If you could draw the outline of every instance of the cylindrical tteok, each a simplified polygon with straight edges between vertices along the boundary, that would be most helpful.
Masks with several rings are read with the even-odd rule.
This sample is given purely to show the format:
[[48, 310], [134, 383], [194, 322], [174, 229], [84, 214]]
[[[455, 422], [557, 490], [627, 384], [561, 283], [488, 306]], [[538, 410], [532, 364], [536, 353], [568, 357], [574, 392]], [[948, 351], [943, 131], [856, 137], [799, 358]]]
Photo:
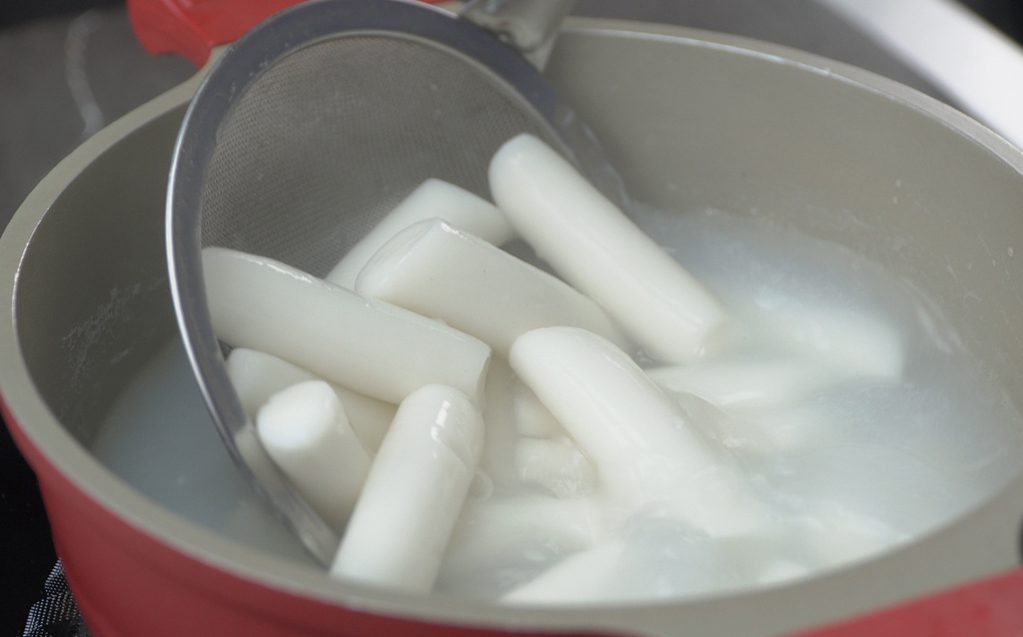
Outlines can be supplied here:
[[591, 462], [578, 449], [572, 441], [564, 437], [554, 438], [532, 438], [524, 437], [516, 442], [513, 455], [519, 479], [524, 483], [540, 487], [561, 498], [573, 498], [590, 493], [595, 489], [597, 482], [596, 472]]
[[489, 179], [495, 201], [508, 217], [517, 233], [569, 283], [598, 303], [620, 324], [627, 334], [654, 357], [666, 362], [688, 362], [718, 345], [726, 320], [722, 307], [707, 290], [554, 151], [532, 135], [522, 134], [505, 143], [490, 162]]
[[313, 380], [301, 383], [274, 394], [258, 412], [256, 426], [258, 437], [269, 455], [315, 510], [338, 532], [342, 530], [358, 497], [370, 465], [369, 456], [352, 430], [332, 388], [326, 382]]
[[467, 504], [454, 530], [449, 548], [445, 555], [438, 585], [445, 585], [445, 592], [452, 592], [475, 581], [472, 574], [497, 569], [542, 547], [541, 552], [551, 557], [570, 554], [591, 548], [609, 533], [602, 514], [603, 504], [599, 497], [557, 498], [546, 495], [525, 494], [509, 497], [499, 497]]
[[[246, 348], [235, 348], [228, 355], [225, 366], [245, 412], [254, 420], [258, 411], [272, 395], [292, 385], [317, 379], [315, 375], [278, 357]], [[337, 385], [331, 384], [353, 429], [365, 448], [372, 452], [378, 448], [395, 414], [396, 406]]]
[[475, 398], [480, 394], [491, 351], [483, 342], [438, 322], [388, 304], [363, 297], [275, 261], [224, 248], [204, 248], [203, 253], [204, 274], [212, 324], [218, 337], [229, 345], [260, 350], [289, 361], [327, 380], [383, 401], [397, 403], [417, 389], [429, 383], [447, 384]]
[[452, 387], [429, 385], [416, 391], [403, 401], [374, 461], [331, 570], [332, 575], [356, 580], [370, 585], [427, 594], [432, 588], [444, 553], [472, 482], [483, 444], [483, 422], [479, 411], [467, 396]]
[[571, 555], [529, 582], [511, 591], [500, 599], [500, 603], [542, 605], [609, 601], [608, 596], [613, 596], [614, 582], [619, 576], [619, 566], [626, 546], [620, 541], [611, 541]]
[[512, 388], [517, 381], [512, 370], [504, 358], [495, 356], [487, 373], [482, 410], [486, 433], [480, 465], [480, 469], [495, 485], [506, 486], [512, 484], [518, 480], [513, 455], [508, 451], [513, 448], [518, 435], [516, 428], [516, 415], [513, 409], [513, 395]]
[[756, 512], [747, 509], [749, 502], [727, 457], [689, 424], [675, 406], [626, 354], [601, 337], [577, 328], [557, 327], [534, 330], [517, 339], [509, 360], [515, 372], [531, 388], [596, 465], [602, 484], [629, 507], [656, 503], [678, 504], [685, 519], [700, 529], [716, 534], [740, 531], [750, 527]]
[[667, 366], [646, 370], [647, 376], [662, 388], [671, 392], [683, 392], [693, 394], [719, 407], [759, 407], [791, 404], [795, 401], [842, 377], [830, 368], [816, 361], [804, 361], [793, 358], [776, 360], [763, 359], [720, 362], [712, 364]]
[[530, 388], [520, 381], [516, 380], [511, 389], [511, 407], [518, 433], [522, 436], [536, 438], [556, 438], [565, 435], [564, 429], [557, 421], [547, 408], [543, 405]]
[[513, 238], [514, 233], [507, 219], [493, 204], [455, 185], [436, 179], [428, 179], [415, 189], [354, 246], [345, 255], [327, 276], [327, 281], [349, 289], [354, 289], [357, 276], [364, 266], [378, 249], [393, 236], [409, 226], [421, 221], [434, 218], [441, 219], [474, 234], [495, 245], [500, 245]]
[[477, 337], [505, 356], [518, 335], [537, 328], [558, 325], [582, 327], [624, 346], [625, 342], [617, 327], [599, 306], [560, 280], [492, 245], [440, 220], [428, 220], [409, 227], [391, 239], [374, 255], [358, 277], [356, 288], [359, 294], [383, 300], [429, 317], [441, 319], [453, 327]]

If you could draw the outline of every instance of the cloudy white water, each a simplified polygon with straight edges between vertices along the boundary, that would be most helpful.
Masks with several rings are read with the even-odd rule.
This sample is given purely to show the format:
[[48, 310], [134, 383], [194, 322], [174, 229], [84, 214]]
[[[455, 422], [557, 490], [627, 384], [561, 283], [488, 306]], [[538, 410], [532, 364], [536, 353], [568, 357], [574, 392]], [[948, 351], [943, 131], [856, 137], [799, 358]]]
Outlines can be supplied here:
[[[699, 401], [680, 391], [677, 400], [699, 435], [710, 439], [738, 469], [740, 489], [758, 503], [757, 526], [735, 534], [713, 535], [697, 529], [655, 497], [648, 506], [626, 510], [606, 497], [606, 476], [588, 470], [585, 458], [561, 454], [565, 446], [521, 445], [522, 433], [509, 432], [484, 459], [483, 473], [464, 511], [437, 584], [437, 592], [508, 601], [563, 601], [663, 598], [780, 581], [870, 556], [945, 522], [991, 492], [1009, 476], [1020, 447], [1021, 418], [988, 373], [965, 349], [934, 307], [910, 286], [852, 252], [758, 218], [710, 210], [684, 215], [638, 208], [634, 218], [722, 301], [737, 325], [731, 347], [686, 369], [655, 372], [658, 383], [702, 395]], [[171, 343], [125, 391], [93, 445], [97, 455], [140, 491], [196, 522], [270, 551], [309, 561], [283, 527], [253, 497], [228, 461], [193, 383], [179, 344]], [[557, 475], [511, 469], [502, 477], [500, 459], [552, 457], [577, 459], [561, 465]], [[509, 371], [499, 383], [514, 383]]]

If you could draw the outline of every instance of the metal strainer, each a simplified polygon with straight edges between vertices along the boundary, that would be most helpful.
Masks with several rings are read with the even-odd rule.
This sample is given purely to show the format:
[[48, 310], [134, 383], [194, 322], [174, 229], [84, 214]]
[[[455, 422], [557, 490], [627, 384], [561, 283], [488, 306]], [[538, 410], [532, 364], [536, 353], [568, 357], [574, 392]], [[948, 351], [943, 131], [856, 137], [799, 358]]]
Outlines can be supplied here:
[[[201, 264], [201, 247], [217, 245], [266, 256], [323, 277], [348, 249], [406, 195], [426, 178], [441, 178], [486, 197], [488, 160], [502, 143], [518, 133], [531, 132], [577, 160], [583, 157], [603, 171], [599, 153], [559, 103], [536, 69], [502, 39], [442, 10], [398, 0], [322, 0], [297, 6], [266, 21], [228, 50], [210, 71], [186, 113], [174, 154], [167, 202], [168, 260], [173, 298], [181, 333], [203, 395], [230, 453], [317, 558], [326, 564], [332, 560], [339, 538], [290, 487], [255, 440], [254, 431], [229, 380], [221, 348], [213, 332], [205, 296]], [[530, 2], [543, 20], [558, 21], [569, 4], [552, 0], [518, 0], [519, 11]], [[504, 24], [488, 11], [492, 2], [477, 2], [473, 10], [489, 15], [489, 24]], [[503, 39], [522, 44], [527, 39], [513, 33]], [[526, 45], [538, 48], [541, 37]]]

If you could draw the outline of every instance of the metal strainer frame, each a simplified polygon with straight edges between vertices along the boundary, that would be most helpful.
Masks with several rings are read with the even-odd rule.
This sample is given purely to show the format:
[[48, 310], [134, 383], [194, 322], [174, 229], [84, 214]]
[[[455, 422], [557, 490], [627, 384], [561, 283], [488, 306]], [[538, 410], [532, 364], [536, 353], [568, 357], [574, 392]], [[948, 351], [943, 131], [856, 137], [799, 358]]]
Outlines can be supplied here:
[[277, 469], [256, 440], [253, 428], [229, 379], [220, 345], [213, 331], [206, 297], [201, 262], [201, 219], [203, 184], [216, 145], [221, 125], [229, 118], [233, 106], [267, 69], [290, 54], [315, 43], [348, 35], [392, 35], [442, 47], [503, 81], [511, 94], [522, 98], [522, 107], [538, 114], [549, 128], [548, 141], [571, 139], [571, 150], [562, 143], [562, 150], [572, 157], [594, 160], [595, 171], [604, 171], [595, 140], [579, 131], [578, 125], [537, 71], [517, 51], [467, 21], [436, 8], [400, 0], [321, 0], [299, 5], [274, 16], [242, 38], [219, 59], [201, 85], [187, 111], [174, 150], [167, 196], [166, 242], [169, 276], [176, 318], [198, 385], [220, 434], [237, 465], [272, 504], [313, 555], [323, 564], [331, 563], [339, 541], [336, 533], [309, 507]]

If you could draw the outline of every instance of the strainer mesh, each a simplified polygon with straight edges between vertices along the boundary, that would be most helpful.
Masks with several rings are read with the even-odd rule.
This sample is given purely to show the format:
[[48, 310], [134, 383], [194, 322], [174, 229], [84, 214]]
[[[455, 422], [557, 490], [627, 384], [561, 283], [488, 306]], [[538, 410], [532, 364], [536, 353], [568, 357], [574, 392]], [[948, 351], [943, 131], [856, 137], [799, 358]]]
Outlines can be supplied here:
[[395, 33], [348, 34], [315, 42], [273, 63], [235, 102], [220, 127], [202, 189], [202, 244], [233, 248], [273, 258], [318, 276], [326, 275], [342, 255], [385, 214], [424, 179], [436, 176], [487, 197], [486, 169], [489, 159], [503, 141], [522, 131], [550, 138], [542, 119], [511, 88], [475, 62], [433, 43]]

